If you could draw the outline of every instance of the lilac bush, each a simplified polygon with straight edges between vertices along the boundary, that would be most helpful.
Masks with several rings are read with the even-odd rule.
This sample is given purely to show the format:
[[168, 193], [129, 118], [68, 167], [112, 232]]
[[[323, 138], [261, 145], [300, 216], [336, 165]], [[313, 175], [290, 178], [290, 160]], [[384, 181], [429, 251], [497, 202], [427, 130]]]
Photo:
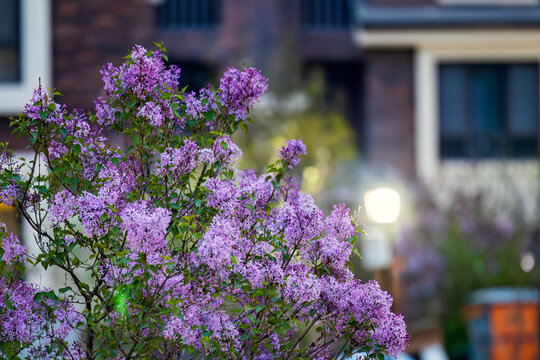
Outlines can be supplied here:
[[[21, 116], [11, 122], [15, 132], [27, 136], [36, 155], [29, 161], [16, 162], [4, 144], [1, 156], [0, 193], [3, 202], [12, 204], [35, 231], [39, 254], [29, 257], [17, 237], [1, 228], [1, 242], [0, 355], [12, 359], [168, 359], [172, 358], [267, 359], [327, 359], [362, 351], [372, 359], [401, 352], [408, 338], [402, 317], [391, 312], [392, 298], [373, 282], [363, 283], [355, 279], [348, 265], [357, 233], [345, 205], [339, 205], [326, 217], [308, 194], [302, 194], [288, 173], [307, 150], [299, 140], [289, 140], [280, 152], [280, 158], [259, 176], [252, 170], [237, 170], [235, 165], [242, 153], [229, 137], [239, 128], [244, 128], [251, 108], [267, 87], [267, 80], [255, 69], [227, 69], [218, 88], [209, 87], [196, 93], [178, 89], [179, 68], [166, 66], [163, 47], [153, 52], [136, 45], [121, 66], [106, 65], [101, 72], [105, 93], [95, 101], [95, 112], [70, 111], [42, 88], [38, 88]], [[57, 292], [24, 282], [24, 264], [58, 268], [66, 274], [66, 285]], [[116, 146], [106, 138], [114, 134]], [[39, 173], [43, 163], [48, 171]], [[23, 174], [23, 165], [32, 170]]]

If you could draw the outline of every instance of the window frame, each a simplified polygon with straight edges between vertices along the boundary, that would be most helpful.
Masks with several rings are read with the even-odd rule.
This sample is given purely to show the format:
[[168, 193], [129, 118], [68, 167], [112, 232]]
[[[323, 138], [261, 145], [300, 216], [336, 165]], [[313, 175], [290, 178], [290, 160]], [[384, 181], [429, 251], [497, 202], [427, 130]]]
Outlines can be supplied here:
[[[540, 142], [539, 92], [540, 84], [539, 80], [540, 66], [538, 62], [532, 62], [514, 61], [510, 62], [500, 61], [478, 62], [473, 63], [460, 61], [439, 61], [437, 65], [438, 99], [438, 111], [437, 118], [439, 122], [439, 160], [444, 161], [455, 160], [472, 161], [525, 160], [538, 158], [540, 147]], [[524, 134], [513, 131], [513, 126], [511, 110], [512, 106], [511, 102], [512, 96], [510, 87], [511, 75], [520, 66], [532, 66], [536, 74], [536, 94], [534, 114], [536, 118], [532, 132]], [[487, 129], [482, 130], [475, 128], [473, 110], [475, 106], [473, 95], [474, 78], [478, 71], [487, 71], [498, 75], [501, 86], [495, 94], [499, 98], [500, 103], [501, 129], [491, 134]], [[463, 79], [462, 90], [465, 96], [463, 120], [463, 129], [458, 133], [444, 133], [441, 127], [443, 123], [443, 111], [442, 107], [443, 97], [442, 91], [443, 71], [451, 68], [458, 69], [462, 72]], [[520, 154], [513, 147], [520, 141], [533, 141], [535, 148], [535, 154]], [[457, 153], [451, 153], [443, 154], [444, 143], [449, 141], [462, 142], [463, 149]], [[493, 143], [489, 146], [494, 146], [493, 150], [483, 154], [474, 144], [484, 140]]]
[[20, 32], [19, 69], [19, 81], [15, 82], [0, 82], [0, 115], [8, 115], [20, 112], [31, 97], [34, 89], [40, 84], [44, 87], [52, 88], [52, 37], [51, 0], [21, 0], [19, 10], [19, 20], [20, 28], [25, 30]]
[[504, 33], [493, 32], [489, 34], [485, 33], [474, 34], [456, 31], [427, 35], [424, 44], [420, 43], [415, 53], [414, 63], [415, 85], [415, 143], [416, 171], [418, 178], [425, 182], [431, 182], [452, 169], [466, 169], [504, 166], [509, 168], [520, 167], [538, 167], [538, 159], [529, 159], [449, 160], [441, 159], [439, 152], [439, 86], [437, 72], [439, 63], [447, 62], [482, 63], [489, 62], [512, 63], [536, 63], [540, 65], [540, 39], [537, 32], [520, 31]]

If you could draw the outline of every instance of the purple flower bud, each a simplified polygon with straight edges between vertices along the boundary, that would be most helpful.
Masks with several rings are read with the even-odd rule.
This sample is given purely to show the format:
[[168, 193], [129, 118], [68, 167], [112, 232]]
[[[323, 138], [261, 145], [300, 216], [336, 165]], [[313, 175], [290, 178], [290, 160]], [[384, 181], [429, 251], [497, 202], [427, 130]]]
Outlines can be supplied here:
[[287, 168], [291, 169], [295, 167], [300, 162], [299, 155], [304, 155], [307, 153], [305, 145], [300, 140], [292, 139], [286, 141], [285, 145], [280, 149], [279, 156], [284, 162], [286, 164]]

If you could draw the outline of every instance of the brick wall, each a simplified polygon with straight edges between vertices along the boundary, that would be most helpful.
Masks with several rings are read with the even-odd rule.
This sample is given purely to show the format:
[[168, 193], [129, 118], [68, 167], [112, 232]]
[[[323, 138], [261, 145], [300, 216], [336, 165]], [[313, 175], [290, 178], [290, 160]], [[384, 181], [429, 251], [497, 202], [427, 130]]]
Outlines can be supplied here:
[[367, 153], [367, 157], [370, 162], [379, 166], [389, 165], [408, 179], [414, 179], [415, 175], [414, 157], [414, 114], [413, 91], [414, 87], [412, 70], [413, 62], [412, 52], [386, 52], [385, 51], [365, 53], [365, 79], [364, 88]]
[[89, 1], [53, 0], [53, 61], [54, 83], [55, 89], [66, 95], [60, 100], [70, 107], [81, 107], [86, 108], [92, 106], [92, 100], [99, 94], [102, 85], [99, 70], [107, 61], [118, 64], [123, 56], [127, 54], [132, 45], [137, 43], [151, 47], [154, 36], [154, 7], [150, 5], [148, 0], [93, 0]]

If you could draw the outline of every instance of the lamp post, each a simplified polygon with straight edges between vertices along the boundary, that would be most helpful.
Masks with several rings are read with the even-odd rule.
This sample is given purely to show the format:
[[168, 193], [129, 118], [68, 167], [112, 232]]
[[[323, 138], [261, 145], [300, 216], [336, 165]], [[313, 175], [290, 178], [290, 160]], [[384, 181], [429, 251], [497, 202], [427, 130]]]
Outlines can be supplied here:
[[[387, 291], [391, 291], [393, 287], [394, 283], [392, 276], [391, 268], [393, 257], [392, 253], [395, 224], [399, 217], [401, 205], [401, 197], [398, 191], [390, 187], [382, 186], [367, 190], [364, 195], [364, 202], [369, 223], [366, 226], [368, 236], [363, 239], [362, 244], [362, 252], [364, 255], [364, 266], [368, 271], [373, 271], [375, 278], [383, 289]], [[398, 294], [392, 291], [396, 297]]]

